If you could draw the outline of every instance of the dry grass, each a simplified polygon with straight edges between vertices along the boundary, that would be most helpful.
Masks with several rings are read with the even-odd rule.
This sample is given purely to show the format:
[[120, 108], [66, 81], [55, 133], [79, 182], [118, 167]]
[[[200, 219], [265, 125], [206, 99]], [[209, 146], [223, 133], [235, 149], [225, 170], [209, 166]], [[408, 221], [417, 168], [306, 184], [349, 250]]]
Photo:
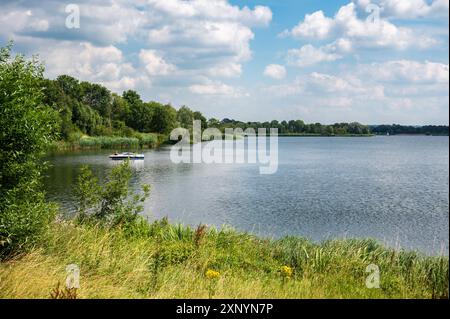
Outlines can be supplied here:
[[[288, 238], [277, 241], [261, 240], [252, 236], [227, 230], [219, 231], [201, 228], [194, 230], [179, 226], [172, 226], [165, 223], [143, 224], [131, 230], [109, 230], [96, 226], [75, 226], [69, 223], [58, 223], [53, 225], [40, 244], [30, 253], [0, 264], [0, 298], [50, 298], [57, 285], [66, 281], [66, 265], [78, 264], [81, 272], [80, 287], [76, 292], [76, 298], [207, 298], [211, 296], [215, 298], [419, 298], [448, 297], [448, 257], [424, 257], [414, 253], [398, 252], [386, 249], [371, 241], [334, 241], [317, 245], [302, 239]], [[381, 289], [369, 289], [365, 286], [366, 266], [372, 263], [379, 265], [381, 272]], [[292, 267], [294, 271], [292, 278], [285, 279], [279, 270], [284, 264]], [[214, 269], [220, 272], [220, 277], [213, 282], [205, 276], [206, 269]], [[61, 291], [60, 298], [66, 297]]]

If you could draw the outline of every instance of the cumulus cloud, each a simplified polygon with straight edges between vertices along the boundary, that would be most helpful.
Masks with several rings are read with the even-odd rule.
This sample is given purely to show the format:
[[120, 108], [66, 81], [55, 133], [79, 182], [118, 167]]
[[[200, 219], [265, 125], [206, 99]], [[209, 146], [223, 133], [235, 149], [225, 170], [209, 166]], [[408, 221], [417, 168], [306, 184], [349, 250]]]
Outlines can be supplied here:
[[8, 35], [6, 34], [12, 34], [16, 32], [32, 32], [47, 31], [49, 28], [49, 23], [48, 19], [40, 17], [34, 13], [30, 10], [13, 10], [2, 12], [0, 19], [0, 34]]
[[324, 62], [328, 62], [337, 60], [341, 58], [341, 56], [335, 53], [327, 52], [326, 48], [322, 47], [321, 48], [317, 48], [312, 45], [308, 44], [308, 45], [303, 46], [299, 49], [292, 49], [288, 51], [288, 63], [295, 66], [302, 67], [310, 66], [319, 63]]
[[304, 21], [293, 28], [292, 31], [284, 31], [283, 35], [287, 35], [291, 34], [293, 37], [300, 38], [309, 38], [322, 39], [327, 38], [330, 34], [334, 26], [334, 22], [333, 19], [329, 18], [324, 15], [323, 11], [318, 11], [311, 14], [306, 14]]
[[228, 1], [218, 0], [212, 0], [208, 1], [202, 0], [194, 0], [190, 1], [178, 0], [148, 0], [149, 5], [161, 12], [176, 18], [201, 19], [213, 19], [216, 21], [231, 21], [242, 22], [247, 25], [266, 25], [272, 20], [272, 12], [268, 7], [262, 6], [257, 6], [252, 10], [247, 7], [241, 9], [237, 6], [233, 6], [228, 3]]
[[40, 56], [46, 61], [47, 75], [53, 78], [62, 74], [68, 74], [83, 80], [106, 84], [104, 85], [113, 90], [132, 89], [139, 83], [144, 83], [149, 84], [149, 80], [147, 77], [140, 75], [137, 71], [130, 63], [126, 62], [122, 53], [117, 47], [113, 46], [99, 47], [86, 42], [76, 44], [66, 41], [61, 42], [53, 42], [50, 47], [40, 49]]
[[352, 2], [340, 8], [333, 18], [329, 18], [325, 16], [321, 10], [309, 15], [306, 15], [305, 19], [292, 29], [284, 31], [281, 35], [289, 35], [295, 38], [302, 39], [315, 39], [344, 38], [351, 42], [354, 47], [373, 48], [373, 47], [384, 48], [407, 49], [412, 47], [425, 48], [435, 45], [437, 41], [425, 35], [418, 34], [406, 27], [399, 27], [385, 19], [370, 19], [359, 17], [356, 3]]
[[396, 61], [389, 61], [382, 63], [375, 63], [368, 65], [364, 65], [360, 66], [358, 73], [364, 76], [374, 78], [380, 81], [389, 82], [396, 82], [404, 84], [407, 83], [439, 83], [448, 84], [449, 80], [449, 64], [438, 63], [427, 61], [423, 63], [409, 60], [398, 60]]
[[[242, 64], [252, 58], [251, 42], [254, 38], [253, 28], [267, 26], [272, 19], [272, 12], [267, 6], [243, 7], [231, 4], [226, 0], [91, 0], [80, 0], [76, 2], [80, 9], [80, 29], [68, 29], [65, 25], [67, 14], [65, 10], [66, 4], [53, 0], [44, 0], [39, 2], [29, 1], [7, 1], [0, 3], [0, 39], [5, 40], [12, 38], [22, 48], [30, 53], [40, 53], [42, 58], [47, 60], [47, 74], [52, 76], [64, 73], [116, 87], [155, 83], [173, 78], [173, 83], [186, 87], [194, 84], [194, 91], [202, 91], [196, 85], [201, 82], [214, 82], [216, 78], [234, 78], [242, 75]], [[209, 91], [231, 92], [224, 83], [223, 87], [216, 84]], [[121, 52], [119, 48], [133, 42], [126, 53]]]
[[439, 97], [448, 97], [449, 65], [440, 63], [426, 61], [420, 62], [409, 60], [398, 60], [379, 63], [361, 64], [346, 67], [343, 71], [339, 71], [334, 74], [317, 72], [313, 72], [298, 76], [290, 83], [266, 87], [262, 91], [284, 97], [291, 96], [334, 98], [347, 98], [357, 101], [375, 101], [382, 105], [391, 105], [401, 100], [412, 99], [416, 104], [418, 99], [434, 101]]
[[213, 77], [221, 77], [228, 78], [239, 77], [242, 73], [242, 65], [238, 63], [230, 62], [211, 67], [208, 71], [208, 75], [212, 76]]
[[175, 65], [166, 62], [162, 57], [157, 54], [155, 50], [141, 50], [139, 54], [140, 61], [143, 63], [148, 74], [152, 76], [159, 75], [167, 75], [172, 72], [176, 69]]
[[203, 84], [194, 84], [189, 87], [190, 92], [200, 95], [224, 95], [228, 97], [238, 97], [244, 95], [241, 91], [229, 85], [219, 82], [211, 82]]
[[289, 65], [300, 67], [306, 67], [314, 65], [319, 63], [326, 62], [330, 62], [338, 60], [342, 58], [346, 54], [352, 51], [352, 43], [347, 39], [341, 38], [330, 44], [322, 46], [317, 48], [310, 44], [305, 45], [298, 49], [292, 49], [288, 50], [287, 59]]
[[448, 17], [449, 5], [449, 0], [436, 0], [432, 1], [418, 0], [372, 0], [374, 1], [366, 0], [357, 0], [356, 3], [363, 9], [367, 8], [368, 5], [372, 3], [380, 7], [380, 10], [383, 16], [390, 18], [411, 19], [432, 17], [430, 18], [444, 17]]
[[441, 123], [448, 115], [448, 65], [430, 62], [421, 63], [407, 60], [391, 61], [375, 64], [361, 64], [333, 70], [335, 72], [313, 72], [298, 75], [295, 79], [289, 82], [262, 88], [260, 95], [262, 99], [273, 101], [282, 99], [292, 119], [298, 116], [305, 119], [319, 117], [321, 121], [345, 121], [354, 120], [372, 124], [383, 123], [391, 123], [393, 118], [398, 122], [411, 124], [432, 123]]
[[286, 69], [284, 66], [276, 64], [272, 64], [267, 66], [266, 67], [263, 74], [274, 79], [280, 80], [286, 77], [287, 71], [286, 73]]

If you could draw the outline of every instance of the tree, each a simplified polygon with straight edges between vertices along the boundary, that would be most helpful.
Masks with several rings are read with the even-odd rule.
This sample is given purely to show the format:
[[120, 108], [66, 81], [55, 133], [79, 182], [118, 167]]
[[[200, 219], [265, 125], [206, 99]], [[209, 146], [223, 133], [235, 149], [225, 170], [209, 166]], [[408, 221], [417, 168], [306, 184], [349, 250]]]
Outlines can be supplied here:
[[201, 112], [196, 111], [196, 112], [193, 113], [194, 120], [198, 120], [201, 121], [201, 125], [203, 129], [206, 129], [208, 127], [208, 123], [206, 118], [205, 118]]
[[125, 120], [126, 125], [134, 129], [142, 132], [151, 130], [150, 129], [151, 115], [151, 111], [149, 107], [144, 104], [140, 97], [138, 93], [132, 90], [127, 91], [123, 92], [122, 97], [127, 103], [129, 108], [127, 116]]
[[210, 127], [219, 128], [221, 123], [220, 122], [218, 119], [212, 118], [207, 121], [207, 126]]
[[152, 110], [151, 128], [153, 132], [164, 134], [170, 133], [177, 125], [176, 116], [177, 118], [177, 112], [172, 106], [168, 105], [163, 105], [159, 103], [155, 102], [150, 102], [149, 105], [151, 106]]
[[130, 107], [126, 99], [114, 93], [112, 95], [112, 117], [111, 115], [112, 120], [116, 120], [125, 122], [128, 117], [129, 117], [130, 111]]
[[75, 130], [72, 119], [73, 116], [72, 111], [72, 106], [70, 102], [73, 99], [66, 95], [61, 87], [59, 82], [55, 80], [50, 80], [46, 79], [43, 83], [44, 83], [44, 98], [43, 103], [50, 106], [59, 113], [61, 123], [60, 128], [60, 135], [62, 139], [67, 140], [70, 138], [70, 134]]
[[75, 99], [81, 99], [82, 95], [82, 88], [78, 80], [70, 76], [66, 75], [61, 75], [57, 77], [56, 81], [59, 87], [63, 90], [64, 94], [71, 97]]
[[132, 226], [139, 218], [138, 214], [143, 210], [142, 203], [148, 198], [150, 190], [150, 185], [142, 185], [142, 194], [137, 194], [130, 191], [129, 185], [132, 174], [132, 171], [128, 161], [127, 161], [113, 168], [106, 182], [101, 186], [98, 179], [87, 166], [82, 167], [75, 190], [75, 194], [77, 199], [77, 221], [82, 222], [99, 222], [103, 225], [110, 226], [119, 226], [123, 227]]
[[102, 123], [102, 119], [98, 112], [86, 105], [76, 100], [72, 100], [73, 109], [72, 114], [72, 120], [75, 125], [84, 133], [90, 135], [94, 135], [101, 130]]
[[136, 91], [130, 90], [123, 92], [122, 97], [127, 101], [131, 108], [138, 104], [142, 104], [143, 102], [140, 96]]
[[129, 115], [126, 124], [132, 128], [138, 131], [143, 132], [152, 132], [152, 123], [153, 109], [150, 103], [136, 103], [131, 105]]
[[28, 61], [22, 56], [11, 57], [12, 44], [0, 50], [0, 196], [0, 257], [4, 258], [31, 246], [45, 229], [55, 213], [55, 207], [45, 201], [41, 183], [41, 175], [44, 168], [41, 158], [45, 149], [57, 136], [59, 118], [56, 112], [50, 107], [43, 104], [44, 96], [43, 66], [35, 59]]
[[181, 127], [186, 128], [188, 129], [192, 127], [194, 118], [194, 114], [192, 110], [185, 106], [182, 106], [177, 112], [177, 120], [179, 123]]
[[111, 128], [111, 119], [112, 103], [112, 99], [110, 91], [104, 87], [98, 84], [94, 84], [87, 82], [82, 82], [81, 85], [83, 94], [82, 101], [83, 103], [88, 105], [99, 113], [105, 120], [103, 124]]

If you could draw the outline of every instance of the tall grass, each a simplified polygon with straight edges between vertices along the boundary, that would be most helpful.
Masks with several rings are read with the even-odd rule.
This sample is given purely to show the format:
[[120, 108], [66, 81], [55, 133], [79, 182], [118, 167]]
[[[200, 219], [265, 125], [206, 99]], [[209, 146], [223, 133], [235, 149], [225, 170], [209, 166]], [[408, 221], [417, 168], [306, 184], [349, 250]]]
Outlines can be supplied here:
[[87, 136], [80, 138], [79, 143], [80, 148], [99, 148], [106, 149], [119, 148], [123, 149], [126, 148], [130, 149], [145, 148], [145, 147], [152, 148], [158, 146], [158, 137], [156, 134], [146, 133], [136, 133], [134, 137], [117, 137], [103, 136], [87, 137]]
[[[447, 257], [428, 257], [412, 252], [397, 251], [383, 247], [373, 240], [336, 240], [317, 244], [301, 238], [291, 237], [278, 240], [268, 240], [226, 229], [219, 230], [202, 226], [196, 230], [191, 228], [160, 221], [149, 224], [141, 220], [132, 227], [124, 229], [110, 229], [97, 225], [75, 225], [69, 222], [54, 223], [41, 241], [32, 252], [15, 260], [0, 264], [0, 298], [48, 298], [58, 282], [65, 283], [65, 266], [76, 263], [81, 268], [81, 286], [76, 295], [80, 298], [206, 298], [212, 296], [216, 298], [437, 298], [448, 297], [449, 266]], [[380, 267], [380, 289], [368, 289], [364, 283], [367, 277], [366, 268], [370, 263]], [[221, 276], [213, 284], [205, 274], [210, 269], [218, 272]], [[281, 266], [293, 267], [293, 276], [286, 279], [281, 272]]]
[[85, 148], [104, 148], [108, 149], [113, 148], [138, 148], [140, 144], [139, 143], [139, 139], [135, 138], [125, 137], [119, 137], [99, 136], [94, 137], [84, 137], [80, 139], [79, 143], [80, 147]]

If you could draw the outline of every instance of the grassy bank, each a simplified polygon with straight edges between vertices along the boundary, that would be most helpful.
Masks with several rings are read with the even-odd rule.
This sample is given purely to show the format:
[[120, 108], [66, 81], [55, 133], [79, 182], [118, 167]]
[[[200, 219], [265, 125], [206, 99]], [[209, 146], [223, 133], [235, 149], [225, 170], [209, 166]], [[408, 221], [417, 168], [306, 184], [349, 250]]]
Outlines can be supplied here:
[[[49, 298], [58, 283], [65, 284], [67, 264], [77, 264], [81, 269], [80, 288], [76, 292], [77, 298], [333, 298], [431, 298], [448, 297], [449, 264], [447, 257], [426, 257], [410, 252], [400, 252], [384, 248], [372, 240], [341, 240], [315, 244], [305, 239], [289, 238], [274, 241], [262, 239], [230, 230], [218, 230], [200, 227], [196, 230], [185, 227], [171, 225], [164, 221], [148, 224], [144, 221], [131, 228], [124, 229], [87, 225], [75, 225], [69, 222], [53, 223], [35, 248], [30, 252], [0, 264], [0, 298]], [[365, 284], [367, 276], [366, 268], [370, 263], [379, 266], [381, 283], [379, 289], [368, 289]]]

